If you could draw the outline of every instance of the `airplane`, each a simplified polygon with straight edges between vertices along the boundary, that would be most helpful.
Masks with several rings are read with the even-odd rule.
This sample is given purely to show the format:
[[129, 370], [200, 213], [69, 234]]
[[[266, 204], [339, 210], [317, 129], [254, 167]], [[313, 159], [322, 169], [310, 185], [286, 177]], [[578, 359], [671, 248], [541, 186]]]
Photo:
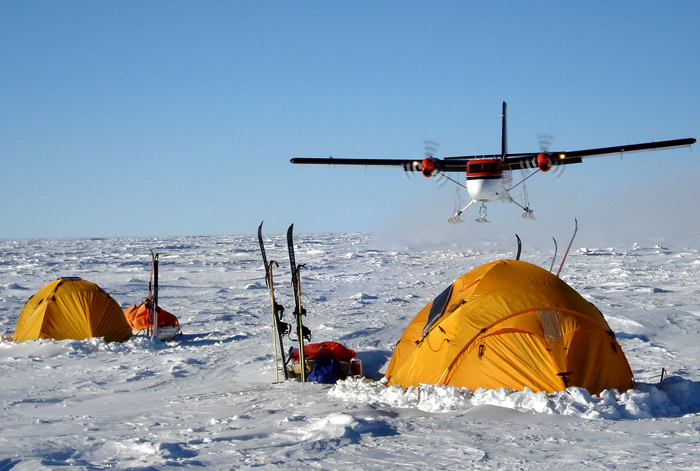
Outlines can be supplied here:
[[[293, 158], [290, 163], [305, 165], [376, 166], [398, 167], [408, 172], [420, 171], [425, 177], [441, 176], [466, 189], [470, 197], [469, 203], [460, 209], [456, 208], [454, 214], [447, 220], [452, 223], [465, 222], [459, 217], [463, 212], [472, 206], [481, 204], [476, 222], [483, 223], [488, 222], [486, 203], [497, 201], [515, 204], [523, 210], [522, 216], [527, 219], [535, 219], [525, 190], [522, 203], [515, 200], [509, 192], [521, 185], [525, 186], [525, 181], [538, 172], [547, 172], [557, 166], [580, 163], [585, 158], [673, 148], [689, 147], [698, 140], [690, 138], [563, 152], [508, 153], [507, 144], [507, 104], [503, 101], [501, 154], [446, 157], [441, 159], [428, 155], [422, 160], [396, 159], [328, 158]], [[513, 185], [513, 170], [529, 170], [535, 170]], [[466, 185], [446, 175], [447, 172], [466, 172]]]

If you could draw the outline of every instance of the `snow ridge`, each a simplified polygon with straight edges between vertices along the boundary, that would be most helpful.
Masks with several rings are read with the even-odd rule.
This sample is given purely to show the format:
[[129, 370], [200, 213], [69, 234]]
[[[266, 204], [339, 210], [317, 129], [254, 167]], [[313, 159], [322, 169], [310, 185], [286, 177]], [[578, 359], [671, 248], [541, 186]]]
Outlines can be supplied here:
[[671, 417], [700, 412], [700, 383], [675, 377], [666, 379], [662, 385], [638, 384], [634, 389], [621, 393], [615, 389], [605, 390], [599, 395], [591, 395], [587, 390], [571, 386], [565, 391], [553, 393], [535, 392], [526, 387], [523, 392], [504, 388], [489, 390], [480, 388], [475, 391], [451, 386], [423, 385], [419, 387], [386, 386], [382, 383], [361, 378], [351, 378], [339, 382], [329, 391], [329, 395], [343, 400], [391, 407], [410, 408], [436, 413], [466, 410], [482, 405], [493, 405], [530, 413], [557, 414], [588, 419], [631, 420]]

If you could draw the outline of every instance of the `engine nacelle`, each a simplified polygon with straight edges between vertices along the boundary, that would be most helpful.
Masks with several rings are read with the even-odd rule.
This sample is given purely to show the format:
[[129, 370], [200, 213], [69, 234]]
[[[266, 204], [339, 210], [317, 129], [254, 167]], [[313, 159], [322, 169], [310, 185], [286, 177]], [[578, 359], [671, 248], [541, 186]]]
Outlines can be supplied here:
[[422, 174], [426, 177], [431, 177], [433, 174], [435, 170], [435, 162], [433, 158], [428, 157], [423, 160], [421, 164], [422, 168]]
[[551, 161], [551, 157], [549, 153], [543, 152], [537, 155], [537, 166], [542, 172], [546, 172], [550, 170], [552, 166]]

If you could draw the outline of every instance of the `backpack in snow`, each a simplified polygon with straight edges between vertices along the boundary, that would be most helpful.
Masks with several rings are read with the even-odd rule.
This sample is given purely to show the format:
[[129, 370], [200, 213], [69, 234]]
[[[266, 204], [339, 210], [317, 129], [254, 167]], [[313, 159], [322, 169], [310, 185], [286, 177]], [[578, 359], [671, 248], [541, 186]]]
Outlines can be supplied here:
[[308, 377], [309, 381], [328, 384], [334, 384], [340, 379], [341, 373], [341, 364], [339, 361], [329, 357], [324, 358], [319, 358], [315, 360], [313, 368]]

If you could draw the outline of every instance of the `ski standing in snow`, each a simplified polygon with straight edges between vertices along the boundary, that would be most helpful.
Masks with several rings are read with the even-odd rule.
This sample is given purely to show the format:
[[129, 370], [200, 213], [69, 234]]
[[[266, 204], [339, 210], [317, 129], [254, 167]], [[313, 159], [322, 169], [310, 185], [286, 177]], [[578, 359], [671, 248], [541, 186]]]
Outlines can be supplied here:
[[268, 261], [266, 255], [262, 233], [263, 222], [261, 222], [258, 228], [258, 238], [261, 252], [265, 268], [265, 276], [266, 284], [269, 290], [272, 314], [273, 338], [276, 377], [276, 381], [280, 382], [279, 371], [279, 360], [281, 359], [284, 376], [285, 380], [290, 378], [292, 374], [288, 371], [283, 342], [283, 336], [289, 332], [290, 328], [289, 324], [281, 321], [284, 311], [284, 307], [276, 302], [274, 291], [273, 266], [278, 267], [278, 263], [273, 260]]
[[158, 336], [158, 310], [159, 312], [158, 303], [158, 265], [159, 261], [158, 258], [159, 254], [153, 252], [153, 250], [149, 248], [152, 256], [151, 274], [151, 278], [149, 281], [149, 292], [148, 296], [150, 300], [150, 308], [148, 318], [148, 326], [147, 333], [152, 339]]
[[295, 259], [293, 237], [293, 223], [288, 227], [287, 236], [287, 240], [291, 270], [292, 286], [294, 295], [295, 305], [294, 315], [296, 320], [296, 327], [299, 345], [299, 353], [300, 381], [306, 382], [306, 364], [304, 350], [304, 339], [311, 340], [311, 335], [310, 330], [303, 325], [303, 316], [306, 315], [306, 310], [301, 304], [301, 292], [300, 269], [306, 265], [297, 265]]

